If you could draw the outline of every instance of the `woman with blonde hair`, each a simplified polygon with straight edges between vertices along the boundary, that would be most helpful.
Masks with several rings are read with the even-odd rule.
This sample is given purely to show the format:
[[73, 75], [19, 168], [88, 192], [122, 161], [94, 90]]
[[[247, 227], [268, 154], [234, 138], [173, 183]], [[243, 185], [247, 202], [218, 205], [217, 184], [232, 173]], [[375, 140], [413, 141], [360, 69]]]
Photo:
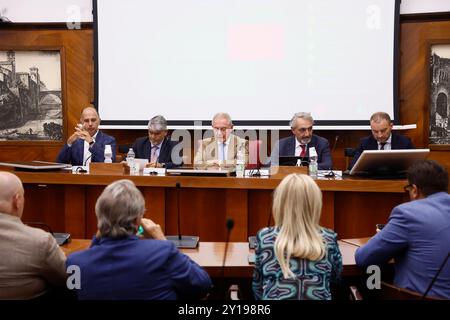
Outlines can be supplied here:
[[311, 177], [301, 174], [290, 174], [284, 178], [274, 192], [273, 205], [272, 209], [275, 222], [275, 226], [260, 230], [257, 234], [256, 259], [253, 280], [253, 290], [256, 299], [300, 299], [331, 300], [330, 283], [338, 280], [342, 269], [342, 257], [336, 240], [337, 234], [331, 230], [321, 227], [319, 223], [322, 206], [322, 195], [319, 188]]

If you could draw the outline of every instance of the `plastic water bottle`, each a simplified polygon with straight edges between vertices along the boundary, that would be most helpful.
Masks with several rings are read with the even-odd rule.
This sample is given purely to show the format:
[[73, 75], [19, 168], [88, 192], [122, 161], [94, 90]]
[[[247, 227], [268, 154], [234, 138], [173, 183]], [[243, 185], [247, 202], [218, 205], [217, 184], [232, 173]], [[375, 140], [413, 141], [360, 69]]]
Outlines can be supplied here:
[[310, 161], [309, 166], [309, 175], [314, 178], [317, 178], [318, 172], [318, 158], [317, 153], [314, 147], [310, 147], [312, 148], [309, 148], [309, 157]]
[[240, 149], [239, 149], [237, 154], [236, 165], [236, 177], [240, 177], [240, 178], [244, 177], [245, 167], [245, 157], [243, 151]]
[[112, 163], [112, 152], [111, 145], [105, 145], [104, 156], [105, 160], [104, 158], [104, 163]]
[[129, 150], [127, 154], [126, 161], [128, 165], [130, 168], [130, 174], [135, 174], [135, 154], [132, 148], [129, 148]]

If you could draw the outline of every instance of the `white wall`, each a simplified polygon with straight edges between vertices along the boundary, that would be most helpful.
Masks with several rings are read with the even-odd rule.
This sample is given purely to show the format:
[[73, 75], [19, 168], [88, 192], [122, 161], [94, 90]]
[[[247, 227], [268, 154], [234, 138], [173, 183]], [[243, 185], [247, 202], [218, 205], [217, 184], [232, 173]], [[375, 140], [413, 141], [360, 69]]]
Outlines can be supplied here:
[[[0, 14], [6, 17], [13, 22], [68, 22], [72, 21], [93, 22], [92, 9], [92, 0], [1, 0], [0, 5]], [[450, 12], [450, 0], [402, 0], [401, 10], [401, 14], [425, 13], [434, 12]]]

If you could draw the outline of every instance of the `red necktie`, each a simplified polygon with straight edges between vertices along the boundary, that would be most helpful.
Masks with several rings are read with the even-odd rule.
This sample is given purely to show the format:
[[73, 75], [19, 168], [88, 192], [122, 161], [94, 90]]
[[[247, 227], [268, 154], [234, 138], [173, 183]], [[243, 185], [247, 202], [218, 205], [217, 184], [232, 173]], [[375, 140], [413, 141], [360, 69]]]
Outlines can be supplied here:
[[300, 145], [301, 148], [300, 157], [305, 157], [306, 155], [306, 145]]

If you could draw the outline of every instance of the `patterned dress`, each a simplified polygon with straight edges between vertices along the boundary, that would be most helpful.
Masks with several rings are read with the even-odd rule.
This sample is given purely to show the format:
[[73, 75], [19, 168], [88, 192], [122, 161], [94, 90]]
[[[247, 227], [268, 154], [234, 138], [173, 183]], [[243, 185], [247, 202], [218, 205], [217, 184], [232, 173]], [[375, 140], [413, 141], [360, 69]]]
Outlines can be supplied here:
[[315, 261], [311, 261], [304, 259], [290, 258], [290, 268], [296, 276], [295, 278], [284, 279], [282, 271], [274, 252], [274, 244], [280, 228], [271, 227], [260, 230], [257, 235], [257, 239], [255, 267], [253, 278], [253, 290], [256, 299], [273, 300], [277, 299], [312, 300], [331, 300], [330, 282], [336, 282], [340, 279], [340, 275], [342, 271], [342, 257], [336, 240], [337, 234], [331, 230], [325, 228], [321, 228], [321, 232], [326, 244], [326, 254], [321, 260]]

